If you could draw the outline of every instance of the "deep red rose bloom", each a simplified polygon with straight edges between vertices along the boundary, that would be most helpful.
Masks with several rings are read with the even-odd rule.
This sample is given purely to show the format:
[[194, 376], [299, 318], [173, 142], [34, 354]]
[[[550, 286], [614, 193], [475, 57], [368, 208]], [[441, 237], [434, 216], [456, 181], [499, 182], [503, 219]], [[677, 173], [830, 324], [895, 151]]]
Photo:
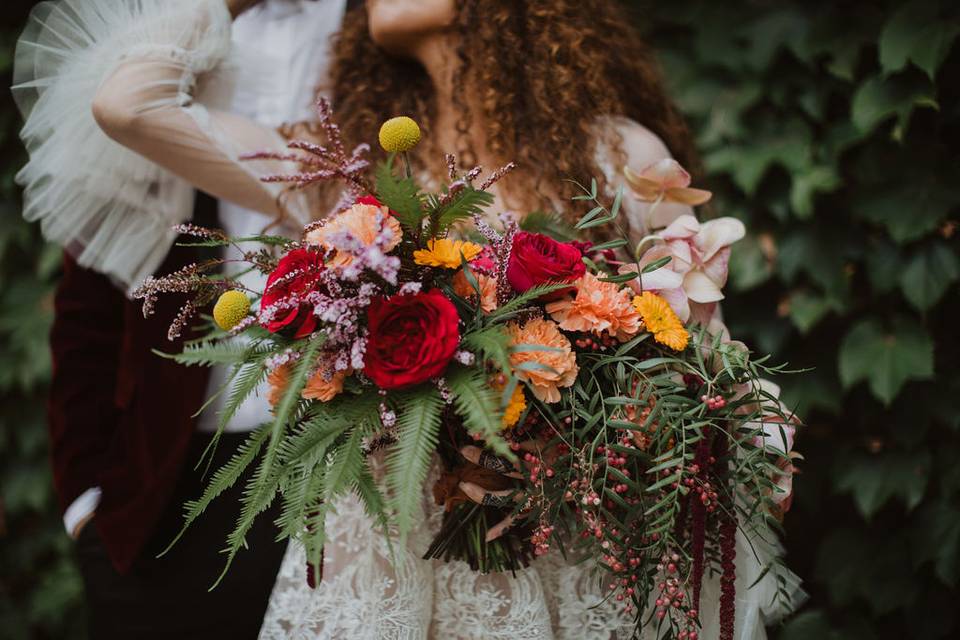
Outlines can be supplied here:
[[[325, 267], [321, 253], [305, 249], [294, 249], [281, 258], [277, 267], [269, 276], [261, 302], [261, 309], [266, 309], [293, 294], [302, 295], [315, 288]], [[299, 307], [280, 312], [273, 320], [264, 324], [265, 328], [274, 333], [282, 333], [297, 338], [305, 337], [314, 331], [318, 322], [309, 305], [300, 305]]]
[[[376, 197], [367, 195], [369, 196], [362, 196], [356, 199], [355, 204], [359, 204], [370, 205], [378, 207], [382, 207], [385, 206]], [[388, 212], [390, 216], [396, 217], [396, 212], [388, 208]]]
[[[585, 269], [581, 252], [572, 245], [558, 242], [543, 234], [524, 232], [518, 232], [513, 239], [512, 249], [506, 274], [509, 283], [516, 292], [522, 293], [535, 286], [551, 282], [572, 282], [584, 275]], [[569, 290], [561, 290], [544, 296], [544, 299], [557, 299]]]
[[399, 389], [417, 384], [442, 374], [452, 358], [459, 344], [458, 316], [455, 306], [437, 289], [426, 292], [375, 299], [367, 310], [369, 334], [366, 347], [364, 373], [381, 389]]

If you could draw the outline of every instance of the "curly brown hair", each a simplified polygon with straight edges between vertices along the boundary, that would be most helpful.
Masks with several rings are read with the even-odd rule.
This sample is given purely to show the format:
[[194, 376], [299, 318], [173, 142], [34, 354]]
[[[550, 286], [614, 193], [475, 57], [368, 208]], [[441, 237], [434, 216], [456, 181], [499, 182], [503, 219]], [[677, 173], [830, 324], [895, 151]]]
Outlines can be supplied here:
[[[456, 22], [458, 66], [454, 80], [460, 162], [466, 165], [474, 161], [468, 133], [474, 115], [464, 97], [473, 88], [485, 128], [485, 144], [489, 155], [501, 162], [513, 160], [536, 182], [539, 204], [550, 204], [550, 195], [567, 197], [573, 188], [561, 178], [583, 181], [603, 174], [594, 159], [598, 132], [594, 125], [601, 116], [625, 116], [647, 127], [663, 140], [672, 154], [686, 167], [696, 170], [698, 161], [689, 129], [666, 93], [659, 67], [651, 50], [644, 43], [620, 4], [614, 0], [459, 0]], [[435, 110], [432, 82], [418, 62], [391, 56], [378, 47], [370, 37], [366, 9], [349, 10], [335, 44], [333, 103], [347, 141], [368, 141], [383, 121], [401, 113], [420, 121], [428, 137]], [[422, 158], [415, 159], [422, 168], [428, 165]], [[609, 141], [619, 150], [619, 140]]]

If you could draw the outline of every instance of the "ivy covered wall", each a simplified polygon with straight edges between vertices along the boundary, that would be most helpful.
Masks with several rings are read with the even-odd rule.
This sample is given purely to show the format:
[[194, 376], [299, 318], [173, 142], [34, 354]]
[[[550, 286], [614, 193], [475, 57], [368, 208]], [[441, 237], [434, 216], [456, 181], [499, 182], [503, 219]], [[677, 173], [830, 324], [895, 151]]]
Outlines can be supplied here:
[[811, 601], [781, 632], [780, 638], [944, 638], [960, 636], [957, 581], [960, 574], [960, 348], [958, 303], [960, 180], [960, 48], [960, 5], [930, 1], [825, 2], [821, 0], [723, 3], [676, 0], [635, 3], [637, 15], [660, 51], [676, 96], [695, 128], [719, 214], [741, 216], [751, 235], [734, 248], [725, 311], [733, 334], [762, 352], [772, 352], [809, 373], [782, 379], [785, 395], [809, 424], [796, 444], [806, 458], [795, 481], [796, 501], [785, 522], [790, 563], [804, 576]]
[[[947, 1], [834, 2], [794, 0], [735, 2], [633, 0], [637, 17], [662, 55], [675, 95], [694, 126], [717, 199], [715, 213], [743, 218], [751, 235], [735, 247], [725, 310], [734, 335], [811, 372], [782, 380], [786, 397], [809, 423], [797, 443], [806, 458], [796, 479], [797, 497], [785, 523], [790, 562], [806, 580], [810, 603], [776, 634], [782, 639], [949, 638], [960, 634], [957, 581], [960, 576], [960, 353], [958, 296], [960, 184], [960, 17]], [[82, 638], [81, 586], [55, 509], [47, 458], [42, 396], [50, 374], [46, 341], [59, 254], [19, 217], [19, 196], [12, 177], [24, 158], [16, 136], [20, 118], [6, 94], [0, 108], [0, 556], [0, 636], [14, 638]], [[0, 15], [0, 74], [8, 87], [13, 45], [32, 1], [7, 0]]]

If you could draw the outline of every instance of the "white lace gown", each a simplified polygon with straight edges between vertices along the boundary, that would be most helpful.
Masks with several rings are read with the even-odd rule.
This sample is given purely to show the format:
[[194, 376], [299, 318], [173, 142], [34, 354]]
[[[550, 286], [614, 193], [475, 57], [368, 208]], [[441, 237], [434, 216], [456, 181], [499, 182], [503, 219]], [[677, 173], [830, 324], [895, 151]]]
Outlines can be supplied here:
[[[188, 220], [192, 187], [265, 214], [276, 215], [279, 185], [263, 184], [258, 177], [291, 169], [278, 163], [240, 163], [238, 155], [253, 150], [282, 148], [285, 142], [274, 132], [215, 107], [228, 73], [230, 18], [222, 0], [62, 0], [40, 4], [18, 45], [14, 90], [27, 122], [21, 134], [32, 157], [17, 179], [25, 188], [25, 216], [41, 222], [46, 237], [68, 248], [85, 265], [109, 274], [124, 287], [132, 287], [157, 267], [176, 237], [169, 226]], [[420, 559], [440, 520], [426, 488], [422, 524], [391, 560], [385, 542], [354, 496], [343, 497], [328, 518], [323, 582], [314, 590], [307, 586], [304, 553], [297, 543], [289, 544], [259, 637], [264, 639], [451, 640], [483, 639], [604, 640], [628, 634], [633, 622], [619, 615], [614, 601], [603, 601], [601, 582], [585, 565], [569, 565], [552, 553], [515, 575], [479, 575], [463, 563], [445, 563]], [[756, 581], [772, 548], [738, 539], [736, 640], [764, 640], [765, 625], [781, 616], [786, 608], [774, 598], [778, 584], [771, 573]], [[662, 142], [641, 126], [623, 119], [609, 119], [597, 129], [620, 134], [629, 165], [641, 168], [669, 155]], [[623, 208], [637, 237], [687, 211], [684, 207], [660, 206], [653, 221], [645, 205], [626, 194]], [[701, 610], [703, 640], [718, 638], [718, 581], [713, 577], [704, 587]], [[286, 210], [303, 221], [311, 218], [307, 201], [286, 200]], [[600, 159], [612, 184], [619, 181], [601, 144]], [[799, 593], [795, 576], [783, 576], [790, 598]], [[95, 102], [102, 112], [99, 126], [90, 112]]]

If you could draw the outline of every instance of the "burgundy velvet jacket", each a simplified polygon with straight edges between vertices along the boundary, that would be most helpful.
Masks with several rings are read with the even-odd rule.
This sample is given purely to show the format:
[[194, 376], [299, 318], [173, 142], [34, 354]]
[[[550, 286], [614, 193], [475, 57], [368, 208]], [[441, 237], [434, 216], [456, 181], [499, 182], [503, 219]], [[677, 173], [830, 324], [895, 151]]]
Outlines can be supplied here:
[[[152, 318], [144, 319], [139, 301], [131, 301], [105, 276], [82, 267], [65, 255], [63, 276], [55, 296], [55, 317], [51, 335], [53, 371], [48, 410], [54, 480], [62, 510], [90, 487], [100, 486], [104, 492], [93, 521], [118, 572], [127, 573], [149, 539], [176, 486], [196, 426], [192, 417], [205, 399], [209, 371], [202, 367], [184, 367], [151, 352], [155, 349], [173, 354], [181, 349], [182, 341], [169, 342], [166, 331], [183, 299], [177, 296], [161, 297]], [[194, 249], [175, 247], [158, 273], [168, 273], [199, 258]]]

